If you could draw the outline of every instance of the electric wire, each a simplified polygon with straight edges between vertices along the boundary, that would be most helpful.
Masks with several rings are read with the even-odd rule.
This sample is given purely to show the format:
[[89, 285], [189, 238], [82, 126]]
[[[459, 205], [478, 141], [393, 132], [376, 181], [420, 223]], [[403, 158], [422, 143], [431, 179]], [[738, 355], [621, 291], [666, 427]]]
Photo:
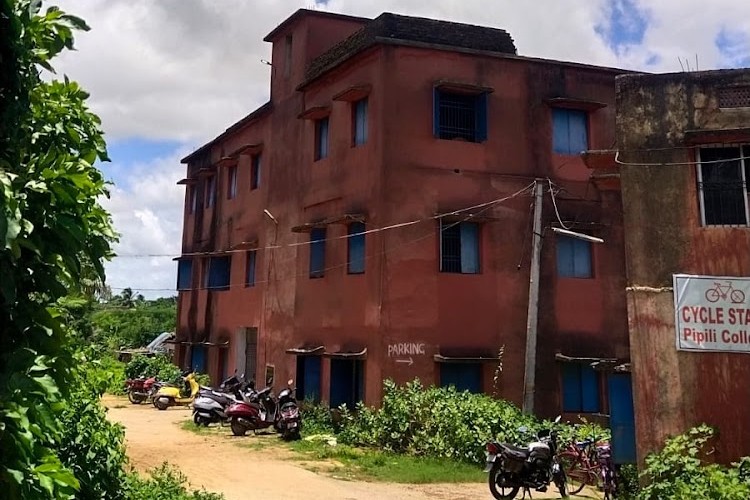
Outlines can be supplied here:
[[[222, 286], [204, 286], [184, 288], [177, 290], [173, 288], [144, 288], [133, 286], [122, 288], [110, 286], [109, 290], [123, 290], [127, 288], [140, 292], [178, 291], [223, 290], [230, 288], [250, 288], [259, 284], [267, 284], [309, 276], [309, 272], [294, 274], [290, 276], [273, 279], [254, 281], [252, 286], [246, 283], [232, 283]], [[532, 183], [512, 194], [495, 200], [463, 209], [444, 213], [441, 217], [458, 214], [479, 207], [483, 207], [478, 212], [469, 214], [461, 220], [440, 227], [438, 231], [442, 232], [478, 216], [500, 203], [519, 197], [527, 193], [534, 187], [535, 183]], [[386, 250], [367, 255], [363, 258], [366, 261], [376, 256], [389, 254], [436, 235], [434, 230], [430, 230], [427, 234]], [[348, 261], [321, 269], [323, 273], [348, 266]], [[437, 215], [423, 220], [429, 220], [438, 219]], [[292, 260], [297, 260], [299, 256], [295, 256]]]

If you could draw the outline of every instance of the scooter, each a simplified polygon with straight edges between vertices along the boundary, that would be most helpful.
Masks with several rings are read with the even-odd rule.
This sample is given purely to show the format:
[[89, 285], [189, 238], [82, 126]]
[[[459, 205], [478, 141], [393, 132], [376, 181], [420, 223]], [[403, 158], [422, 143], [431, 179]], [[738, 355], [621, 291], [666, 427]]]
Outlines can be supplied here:
[[290, 379], [288, 382], [288, 387], [280, 392], [278, 398], [278, 405], [280, 413], [278, 426], [284, 440], [295, 440], [300, 439], [301, 425], [301, 416], [295, 395], [296, 387], [293, 387], [294, 381]]
[[226, 413], [229, 418], [232, 432], [236, 436], [244, 436], [248, 430], [252, 430], [256, 433], [259, 430], [273, 426], [276, 431], [279, 432], [278, 406], [274, 398], [270, 386], [255, 393], [251, 388], [249, 394], [242, 394], [242, 400], [233, 404], [227, 409]]
[[171, 406], [189, 406], [194, 400], [199, 391], [199, 386], [195, 379], [195, 374], [191, 371], [187, 371], [182, 374], [185, 384], [183, 388], [173, 387], [161, 387], [154, 396], [154, 406], [160, 410], [165, 410]]
[[232, 404], [240, 400], [242, 396], [240, 391], [243, 385], [238, 377], [235, 375], [223, 381], [218, 390], [206, 389], [201, 388], [193, 404], [193, 420], [196, 426], [208, 426], [212, 423], [220, 423], [223, 425], [228, 419], [226, 412], [227, 408]]

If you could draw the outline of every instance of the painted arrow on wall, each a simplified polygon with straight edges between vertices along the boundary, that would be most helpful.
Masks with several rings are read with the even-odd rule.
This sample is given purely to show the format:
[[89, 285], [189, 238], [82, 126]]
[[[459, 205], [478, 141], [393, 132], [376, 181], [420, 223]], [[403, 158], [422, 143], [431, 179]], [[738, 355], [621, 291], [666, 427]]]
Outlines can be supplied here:
[[405, 363], [409, 365], [410, 367], [413, 363], [413, 359], [414, 358], [410, 357], [407, 359], [398, 359], [397, 358], [396, 363]]

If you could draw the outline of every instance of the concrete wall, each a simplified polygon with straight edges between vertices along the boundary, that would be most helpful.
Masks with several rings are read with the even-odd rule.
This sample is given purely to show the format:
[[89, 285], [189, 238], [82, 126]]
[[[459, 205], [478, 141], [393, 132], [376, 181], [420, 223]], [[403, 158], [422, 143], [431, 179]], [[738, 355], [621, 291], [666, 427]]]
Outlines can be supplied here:
[[[649, 452], [661, 447], [665, 438], [703, 422], [718, 427], [720, 433], [715, 460], [728, 462], [750, 452], [750, 436], [745, 430], [750, 414], [750, 390], [745, 382], [750, 374], [747, 354], [678, 352], [675, 347], [675, 335], [672, 275], [676, 273], [722, 276], [750, 276], [750, 234], [746, 228], [701, 227], [694, 148], [696, 144], [750, 142], [750, 135], [741, 127], [750, 127], [750, 108], [719, 108], [718, 89], [736, 85], [750, 85], [750, 70], [619, 77], [617, 81], [617, 128], [619, 159], [632, 165], [620, 165], [626, 239], [625, 243], [628, 274], [628, 307], [639, 461]], [[659, 163], [685, 163], [680, 165], [666, 166]]]

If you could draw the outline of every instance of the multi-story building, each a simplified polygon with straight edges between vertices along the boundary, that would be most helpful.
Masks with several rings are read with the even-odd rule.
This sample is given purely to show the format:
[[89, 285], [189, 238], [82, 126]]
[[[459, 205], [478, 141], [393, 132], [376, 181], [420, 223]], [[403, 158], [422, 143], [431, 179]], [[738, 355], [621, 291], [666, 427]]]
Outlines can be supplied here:
[[[615, 69], [519, 56], [511, 36], [503, 30], [385, 13], [374, 20], [300, 9], [264, 38], [273, 44], [270, 101], [182, 160], [187, 165], [183, 253], [179, 261], [178, 363], [202, 369], [217, 378], [234, 370], [267, 382], [294, 378], [301, 394], [337, 405], [361, 400], [377, 404], [385, 377], [404, 382], [418, 377], [424, 382], [492, 393], [521, 403], [526, 359], [536, 359], [534, 397], [537, 412], [608, 414], [610, 374], [592, 367], [610, 367], [629, 360], [620, 197], [606, 175], [593, 179], [578, 152], [612, 147], [614, 139]], [[541, 246], [538, 309], [538, 348], [527, 356], [526, 339], [532, 255], [535, 180], [544, 186], [540, 228]], [[604, 239], [603, 245], [566, 237], [551, 230], [560, 226]]]
[[746, 376], [750, 378], [750, 307], [750, 223], [747, 180], [750, 173], [750, 69], [649, 75], [626, 75], [617, 79], [617, 151], [592, 153], [589, 162], [603, 168], [599, 172], [619, 174], [622, 186], [628, 287], [627, 291], [638, 459], [662, 447], [665, 439], [704, 422], [719, 430], [712, 458], [726, 464], [750, 453], [750, 436], [745, 427], [750, 418], [750, 394]]

